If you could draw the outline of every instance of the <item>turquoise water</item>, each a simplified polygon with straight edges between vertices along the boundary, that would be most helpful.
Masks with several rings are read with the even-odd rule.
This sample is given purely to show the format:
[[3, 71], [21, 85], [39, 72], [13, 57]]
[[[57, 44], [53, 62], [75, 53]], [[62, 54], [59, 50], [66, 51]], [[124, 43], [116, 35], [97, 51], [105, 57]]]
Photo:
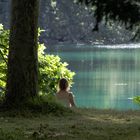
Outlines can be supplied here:
[[135, 96], [140, 95], [140, 44], [121, 45], [107, 46], [90, 46], [80, 44], [82, 45], [58, 45], [54, 46], [47, 51], [51, 54], [55, 54], [59, 55], [62, 59], [62, 61], [65, 61], [69, 63], [69, 67], [71, 70], [76, 72], [76, 76], [74, 78], [75, 83], [71, 89], [74, 93], [77, 106], [82, 107], [91, 107], [103, 109], [111, 109], [126, 110], [131, 109], [135, 110], [136, 109], [140, 109], [140, 107], [131, 100]]

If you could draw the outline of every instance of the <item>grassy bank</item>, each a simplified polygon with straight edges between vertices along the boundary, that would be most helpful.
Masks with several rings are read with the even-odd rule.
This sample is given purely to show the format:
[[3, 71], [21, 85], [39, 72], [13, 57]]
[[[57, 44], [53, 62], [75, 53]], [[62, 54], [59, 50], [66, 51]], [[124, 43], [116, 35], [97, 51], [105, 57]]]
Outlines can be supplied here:
[[129, 111], [123, 112], [107, 110], [84, 109], [77, 109], [73, 111], [75, 112], [74, 113], [70, 113], [62, 116], [60, 114], [59, 116], [53, 115], [49, 115], [35, 114], [37, 115], [28, 114], [24, 117], [19, 115], [20, 116], [9, 116], [9, 117], [1, 112], [0, 115], [0, 140], [55, 140], [139, 140], [140, 138], [140, 111]]

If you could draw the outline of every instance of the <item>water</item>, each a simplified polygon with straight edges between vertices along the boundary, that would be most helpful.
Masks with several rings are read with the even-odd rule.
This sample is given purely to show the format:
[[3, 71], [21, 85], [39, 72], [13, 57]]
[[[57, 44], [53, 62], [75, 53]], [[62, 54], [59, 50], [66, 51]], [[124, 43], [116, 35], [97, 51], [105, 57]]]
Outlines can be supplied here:
[[92, 46], [84, 45], [81, 44], [77, 45], [57, 45], [52, 47], [48, 52], [52, 54], [57, 54], [63, 59], [61, 60], [69, 63], [69, 67], [71, 70], [76, 72], [76, 76], [74, 78], [75, 83], [72, 88], [73, 93], [74, 93], [77, 106], [82, 107], [92, 107], [102, 109], [112, 109], [123, 110], [134, 109], [132, 110], [140, 109], [140, 106], [134, 103], [132, 99], [135, 95], [136, 96], [140, 95], [140, 44], [136, 44], [107, 46], [102, 45]]

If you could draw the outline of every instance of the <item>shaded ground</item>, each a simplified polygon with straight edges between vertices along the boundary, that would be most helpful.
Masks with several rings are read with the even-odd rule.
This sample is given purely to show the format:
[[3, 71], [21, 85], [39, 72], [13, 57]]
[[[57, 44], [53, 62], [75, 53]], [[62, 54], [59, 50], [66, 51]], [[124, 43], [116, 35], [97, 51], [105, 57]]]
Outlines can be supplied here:
[[49, 116], [42, 115], [38, 115], [35, 117], [28, 115], [31, 117], [4, 117], [2, 113], [0, 113], [0, 140], [20, 140], [24, 139], [33, 140], [31, 139], [40, 140], [140, 140], [140, 111], [133, 111], [121, 112], [109, 110], [104, 110], [84, 109], [80, 109], [78, 110], [74, 110], [74, 115], [73, 113], [69, 115], [63, 116], [59, 116], [47, 115]]

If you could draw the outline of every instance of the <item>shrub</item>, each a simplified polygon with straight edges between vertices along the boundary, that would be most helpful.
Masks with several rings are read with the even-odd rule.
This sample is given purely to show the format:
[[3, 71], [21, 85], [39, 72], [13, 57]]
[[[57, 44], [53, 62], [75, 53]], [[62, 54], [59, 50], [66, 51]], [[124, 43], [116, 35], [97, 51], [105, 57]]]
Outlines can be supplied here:
[[8, 38], [9, 36], [9, 30], [4, 30], [3, 26], [4, 25], [0, 24], [0, 94], [1, 92], [0, 96], [3, 96], [5, 90], [6, 82], [7, 65], [7, 60], [8, 58], [7, 59], [8, 51], [8, 46], [9, 42]]
[[140, 96], [135, 96], [137, 97], [134, 97], [133, 101], [136, 103], [140, 105]]
[[45, 55], [44, 52], [45, 46], [43, 44], [39, 44], [39, 53], [38, 51], [39, 57], [39, 80], [40, 94], [49, 93], [54, 94], [56, 92], [57, 88], [57, 84], [60, 78], [64, 77], [67, 78], [71, 86], [73, 79], [73, 77], [75, 73], [70, 71], [67, 67], [69, 65], [65, 62], [61, 62], [61, 60], [59, 56], [49, 55]]

